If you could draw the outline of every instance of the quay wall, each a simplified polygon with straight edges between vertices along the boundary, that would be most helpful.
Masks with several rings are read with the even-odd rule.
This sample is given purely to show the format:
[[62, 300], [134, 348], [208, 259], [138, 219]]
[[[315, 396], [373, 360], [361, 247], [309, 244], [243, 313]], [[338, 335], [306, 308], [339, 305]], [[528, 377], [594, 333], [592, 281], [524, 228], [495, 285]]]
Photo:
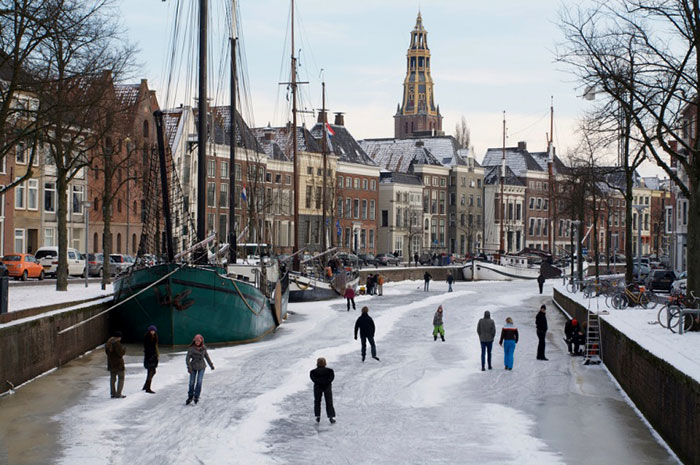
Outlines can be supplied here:
[[394, 282], [408, 280], [422, 280], [426, 271], [432, 276], [432, 280], [445, 282], [451, 271], [456, 281], [463, 281], [462, 265], [456, 265], [454, 266], [449, 265], [430, 267], [425, 266], [415, 267], [402, 266], [390, 267], [364, 268], [360, 270], [360, 286], [365, 284], [367, 276], [371, 273], [379, 273], [384, 276], [387, 282]]
[[52, 312], [45, 316], [19, 321], [0, 327], [0, 394], [10, 390], [12, 385], [17, 386], [46, 372], [62, 365], [105, 342], [109, 334], [109, 315], [105, 314], [63, 334], [57, 334], [62, 330], [96, 315], [111, 305], [111, 300], [106, 303], [98, 302], [59, 312]]
[[[600, 320], [602, 355], [603, 362], [625, 392], [649, 422], [684, 463], [700, 465], [700, 448], [698, 444], [700, 433], [700, 386], [697, 381], [651, 353], [609, 324], [604, 318]], [[554, 289], [553, 299], [559, 308], [580, 321], [586, 321], [588, 309]]]

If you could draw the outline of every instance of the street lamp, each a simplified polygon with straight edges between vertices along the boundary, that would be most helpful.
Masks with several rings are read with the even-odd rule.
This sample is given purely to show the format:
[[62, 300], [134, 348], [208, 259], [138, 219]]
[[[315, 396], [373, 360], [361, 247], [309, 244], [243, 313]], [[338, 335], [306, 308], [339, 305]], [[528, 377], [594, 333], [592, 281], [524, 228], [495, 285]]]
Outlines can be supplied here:
[[637, 282], [641, 281], [641, 241], [642, 219], [642, 210], [646, 209], [646, 205], [638, 204], [640, 205], [632, 205], [637, 210], [638, 222], [638, 227], [637, 250], [637, 259], [638, 265]]
[[[85, 219], [85, 287], [88, 288], [89, 270], [89, 262], [88, 258], [89, 248], [89, 210], [92, 205], [90, 201], [84, 200], [82, 203], [84, 211]], [[84, 194], [87, 195], [87, 192]]]

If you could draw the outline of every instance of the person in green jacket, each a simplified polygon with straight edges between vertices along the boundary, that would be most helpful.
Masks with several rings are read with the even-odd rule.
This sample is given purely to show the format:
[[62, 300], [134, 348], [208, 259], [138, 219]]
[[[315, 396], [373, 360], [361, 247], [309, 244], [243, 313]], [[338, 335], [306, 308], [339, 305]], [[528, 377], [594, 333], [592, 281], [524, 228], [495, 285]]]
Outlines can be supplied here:
[[433, 322], [434, 329], [433, 331], [434, 341], [436, 341], [439, 334], [443, 343], [445, 340], [444, 335], [445, 333], [443, 323], [443, 308], [441, 304], [434, 315]]

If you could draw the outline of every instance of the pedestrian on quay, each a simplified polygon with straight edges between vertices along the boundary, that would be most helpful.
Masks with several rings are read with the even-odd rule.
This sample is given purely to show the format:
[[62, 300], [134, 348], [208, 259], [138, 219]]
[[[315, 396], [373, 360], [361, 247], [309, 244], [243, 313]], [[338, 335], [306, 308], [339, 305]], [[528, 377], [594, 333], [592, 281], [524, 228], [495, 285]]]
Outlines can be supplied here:
[[[111, 398], [125, 398], [126, 396], [122, 394], [124, 383], [125, 371], [124, 356], [126, 352], [126, 348], [121, 343], [122, 332], [116, 331], [108, 340], [105, 345], [105, 352], [107, 356], [107, 368], [110, 373], [110, 392]], [[117, 384], [115, 388], [115, 381]]]
[[156, 393], [151, 388], [152, 379], [156, 372], [159, 360], [158, 340], [157, 327], [154, 325], [150, 325], [144, 337], [144, 367], [147, 371], [147, 377], [144, 385], [142, 389], [146, 392], [152, 394]]
[[482, 371], [485, 371], [485, 356], [487, 353], [488, 369], [492, 370], [492, 346], [496, 333], [496, 328], [494, 320], [490, 318], [490, 311], [485, 311], [483, 319], [480, 319], [477, 325], [477, 332], [479, 336], [481, 347], [481, 367]]
[[358, 331], [359, 329], [361, 340], [361, 350], [362, 360], [364, 363], [366, 356], [366, 342], [370, 343], [372, 358], [378, 361], [380, 360], [377, 356], [376, 347], [374, 339], [375, 329], [375, 325], [373, 319], [368, 315], [369, 309], [366, 305], [361, 310], [361, 314], [356, 321], [354, 331], [354, 337], [357, 341]]
[[349, 311], [352, 302], [352, 306], [353, 310], [356, 310], [355, 301], [354, 303], [355, 292], [351, 285], [347, 285], [344, 295], [346, 299], [347, 303], [347, 311]]
[[451, 272], [449, 272], [447, 278], [448, 288], [448, 292], [453, 292], [452, 286], [454, 282], [454, 277]]
[[213, 371], [215, 368], [209, 356], [202, 336], [198, 333], [194, 338], [189, 347], [186, 358], [186, 363], [189, 375], [190, 375], [189, 382], [188, 397], [185, 404], [189, 405], [194, 399], [194, 403], [197, 404], [201, 393], [202, 383], [206, 367], [205, 360]]
[[416, 251], [416, 253], [414, 253], [414, 258], [416, 267], [420, 266], [419, 265], [419, 255]]
[[426, 271], [424, 275], [424, 291], [427, 292], [429, 291], [429, 284], [432, 277], [429, 272]]
[[505, 326], [502, 329], [499, 343], [504, 349], [504, 364], [506, 370], [512, 370], [514, 358], [514, 351], [519, 338], [517, 329], [514, 325], [511, 317], [507, 317]]
[[434, 341], [436, 341], [439, 334], [443, 342], [445, 342], [444, 334], [445, 334], [443, 322], [443, 309], [442, 305], [440, 305], [434, 315], [433, 322], [434, 329], [433, 331]]
[[335, 423], [335, 413], [332, 396], [332, 382], [334, 379], [334, 371], [326, 366], [327, 364], [326, 359], [322, 357], [317, 359], [317, 368], [310, 371], [310, 378], [314, 384], [313, 388], [314, 396], [314, 412], [316, 419], [316, 423], [320, 422], [321, 408], [321, 398], [325, 396], [326, 412], [329, 419], [330, 423]]
[[541, 360], [545, 361], [549, 360], [545, 356], [545, 338], [548, 327], [547, 323], [546, 312], [546, 306], [542, 304], [536, 316], [536, 331], [539, 341], [537, 351], [537, 360]]
[[543, 287], [545, 280], [545, 278], [542, 273], [540, 273], [537, 279], [538, 284], [539, 288], [539, 294], [542, 294], [543, 292]]
[[373, 281], [373, 274], [369, 273], [366, 278], [366, 284], [367, 294], [369, 295], [373, 295], [374, 291], [373, 286], [374, 288]]
[[383, 287], [385, 280], [384, 276], [380, 274], [377, 274], [376, 277], [377, 283], [377, 287], [378, 295], [381, 296], [383, 295]]
[[564, 329], [565, 335], [564, 339], [567, 345], [568, 351], [570, 355], [579, 355], [580, 349], [579, 347], [584, 339], [582, 336], [582, 332], [578, 320], [574, 318], [574, 319], [567, 321]]

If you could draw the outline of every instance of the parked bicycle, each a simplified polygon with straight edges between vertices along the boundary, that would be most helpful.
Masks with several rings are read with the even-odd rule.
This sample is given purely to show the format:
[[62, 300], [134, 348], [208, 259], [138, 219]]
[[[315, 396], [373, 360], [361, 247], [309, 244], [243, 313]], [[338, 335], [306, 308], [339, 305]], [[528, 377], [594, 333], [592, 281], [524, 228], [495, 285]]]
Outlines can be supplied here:
[[663, 328], [667, 328], [674, 333], [678, 330], [681, 322], [681, 314], [683, 321], [683, 332], [690, 331], [694, 325], [700, 325], [700, 311], [694, 315], [689, 313], [682, 313], [683, 310], [696, 308], [696, 304], [700, 301], [691, 290], [688, 296], [681, 295], [671, 296], [668, 301], [668, 303], [661, 307], [657, 315], [658, 322]]
[[633, 305], [638, 305], [645, 309], [651, 309], [655, 308], [657, 302], [653, 293], [645, 288], [645, 286], [638, 286], [631, 284], [619, 289], [617, 293], [610, 298], [611, 305], [616, 309], [625, 309], [632, 304]]

